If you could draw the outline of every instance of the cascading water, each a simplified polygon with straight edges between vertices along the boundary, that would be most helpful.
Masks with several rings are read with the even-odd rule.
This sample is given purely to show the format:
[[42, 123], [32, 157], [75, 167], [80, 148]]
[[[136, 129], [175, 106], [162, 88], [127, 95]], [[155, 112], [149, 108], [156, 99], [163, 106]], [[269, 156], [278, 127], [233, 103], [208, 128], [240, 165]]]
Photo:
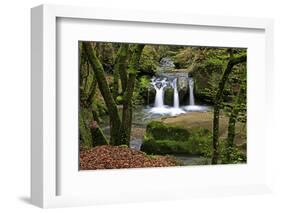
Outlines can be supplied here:
[[155, 107], [161, 108], [164, 107], [164, 89], [167, 85], [167, 83], [166, 79], [162, 79], [164, 80], [158, 80], [152, 81], [152, 84], [156, 92], [154, 106]]
[[[149, 112], [153, 114], [168, 115], [172, 115], [172, 116], [184, 113], [186, 112], [179, 108], [179, 97], [177, 85], [177, 78], [172, 79], [168, 80], [167, 78], [162, 79], [162, 81], [159, 77], [158, 79], [152, 78], [151, 83], [154, 88], [156, 92], [154, 104], [154, 107], [149, 110]], [[174, 89], [173, 104], [174, 102], [173, 107], [165, 105], [164, 104], [164, 98], [165, 88], [167, 87], [171, 87]]]
[[187, 106], [183, 108], [188, 111], [194, 111], [201, 112], [209, 110], [207, 109], [209, 108], [205, 106], [195, 105], [194, 90], [194, 80], [192, 78], [188, 78], [189, 90], [189, 105], [187, 105]]
[[[155, 90], [156, 94], [155, 93], [154, 107], [147, 108], [148, 116], [152, 117], [153, 116], [157, 117], [165, 115], [173, 116], [193, 111], [207, 111], [209, 107], [196, 105], [195, 106], [194, 87], [195, 81], [186, 73], [182, 74], [176, 73], [171, 74], [167, 73], [161, 73], [156, 79], [155, 77], [151, 79], [151, 84]], [[188, 89], [189, 93], [188, 101], [189, 105], [184, 106], [180, 107], [179, 96], [179, 91], [178, 87], [183, 88], [185, 84]], [[165, 93], [166, 88], [173, 88], [173, 106], [164, 105], [164, 101]]]
[[189, 78], [189, 105], [193, 106], [194, 104], [195, 106], [194, 93], [194, 82], [192, 78]]
[[174, 96], [173, 98], [175, 99], [173, 101], [175, 102], [173, 104], [174, 108], [179, 108], [179, 98], [177, 86], [177, 79], [176, 77], [173, 81]]

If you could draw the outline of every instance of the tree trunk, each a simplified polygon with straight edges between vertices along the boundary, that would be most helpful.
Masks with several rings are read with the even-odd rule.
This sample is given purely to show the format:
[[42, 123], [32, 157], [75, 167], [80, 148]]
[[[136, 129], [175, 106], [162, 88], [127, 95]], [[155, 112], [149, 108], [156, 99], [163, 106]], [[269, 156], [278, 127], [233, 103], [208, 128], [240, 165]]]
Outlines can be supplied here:
[[122, 92], [123, 94], [126, 89], [127, 83], [127, 75], [126, 71], [127, 67], [127, 62], [129, 45], [127, 44], [121, 44], [120, 48], [118, 50], [114, 67], [114, 74], [113, 91], [113, 95], [115, 100], [118, 95], [119, 85], [119, 76], [120, 76], [122, 88]]
[[225, 85], [232, 70], [233, 66], [234, 66], [240, 63], [245, 62], [247, 58], [246, 55], [241, 56], [236, 58], [232, 58], [232, 56], [229, 61], [221, 79], [219, 83], [218, 89], [215, 97], [214, 104], [215, 102], [214, 109], [213, 128], [213, 149], [212, 164], [217, 164], [219, 155], [218, 150], [219, 130], [219, 118], [220, 110], [223, 98], [223, 94], [225, 86]]
[[93, 145], [93, 139], [91, 134], [91, 130], [89, 125], [89, 121], [87, 119], [88, 112], [87, 114], [85, 108], [81, 108], [80, 106], [79, 113], [79, 135], [81, 143], [84, 146], [88, 147], [92, 147]]
[[[92, 107], [93, 100], [96, 92], [97, 84], [96, 78], [94, 74], [91, 78], [90, 73], [90, 69], [88, 61], [82, 60], [82, 56], [83, 52], [81, 52], [80, 67], [79, 71], [80, 73], [80, 98], [79, 121], [79, 131], [80, 139], [83, 145], [87, 147], [90, 147], [103, 144], [109, 144], [98, 124], [99, 123], [99, 119], [97, 114]], [[87, 87], [88, 81], [90, 85], [89, 88]], [[89, 80], [91, 79], [91, 83]], [[96, 125], [92, 124], [96, 123]]]
[[125, 93], [124, 92], [123, 101], [123, 109], [122, 120], [121, 139], [121, 143], [129, 145], [131, 131], [132, 121], [132, 117], [133, 107], [132, 100], [136, 77], [140, 59], [144, 45], [136, 45], [133, 51], [133, 53], [129, 64], [128, 71], [129, 75], [128, 76], [128, 80]]
[[113, 97], [111, 93], [107, 82], [104, 74], [104, 70], [101, 63], [100, 62], [96, 55], [96, 53], [90, 42], [83, 42], [83, 48], [86, 54], [88, 60], [93, 69], [92, 69], [96, 77], [100, 91], [103, 97], [109, 113], [111, 127], [110, 130], [110, 144], [115, 145], [120, 144], [119, 134], [121, 126], [121, 122], [117, 106]]
[[245, 88], [241, 87], [240, 88], [240, 89], [234, 104], [233, 104], [231, 112], [229, 119], [228, 128], [227, 146], [227, 160], [230, 161], [231, 157], [230, 158], [231, 150], [232, 150], [234, 146], [235, 132], [236, 123], [239, 112], [239, 106], [244, 98]]
[[83, 107], [80, 107], [79, 112], [79, 128], [80, 132], [79, 132], [82, 143], [87, 147], [92, 147], [98, 145], [104, 145], [109, 144], [101, 129], [98, 124], [97, 118], [95, 118], [93, 113], [91, 109]]

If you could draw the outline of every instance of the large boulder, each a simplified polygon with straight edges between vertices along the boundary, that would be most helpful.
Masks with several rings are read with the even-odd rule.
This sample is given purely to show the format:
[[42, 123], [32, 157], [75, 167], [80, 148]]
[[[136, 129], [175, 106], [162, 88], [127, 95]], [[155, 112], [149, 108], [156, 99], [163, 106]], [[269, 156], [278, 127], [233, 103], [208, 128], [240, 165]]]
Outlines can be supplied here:
[[147, 126], [146, 132], [144, 136], [144, 140], [142, 145], [140, 149], [148, 154], [197, 154], [208, 155], [211, 151], [211, 147], [210, 132], [206, 129], [196, 128], [198, 129], [188, 129], [175, 125], [165, 124], [159, 121], [151, 121]]

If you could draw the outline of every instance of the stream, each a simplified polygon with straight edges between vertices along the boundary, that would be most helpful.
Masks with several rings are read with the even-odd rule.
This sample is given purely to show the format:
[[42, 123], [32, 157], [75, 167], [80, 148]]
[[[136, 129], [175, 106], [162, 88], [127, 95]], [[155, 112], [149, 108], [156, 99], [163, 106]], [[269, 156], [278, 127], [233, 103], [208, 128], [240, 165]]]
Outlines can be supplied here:
[[[156, 90], [155, 98], [153, 106], [137, 106], [133, 111], [133, 115], [132, 130], [131, 135], [130, 148], [140, 151], [143, 140], [143, 135], [144, 135], [147, 123], [155, 119], [162, 118], [162, 117], [179, 116], [182, 114], [193, 112], [203, 112], [211, 110], [209, 106], [196, 105], [194, 94], [194, 85], [195, 83], [191, 77], [189, 77], [187, 73], [183, 73], [185, 74], [169, 75], [166, 74], [151, 78], [151, 86]], [[206, 164], [206, 159], [200, 156], [196, 155], [173, 155], [176, 159], [180, 161], [183, 165], [191, 165]], [[186, 105], [180, 105], [178, 87], [178, 81], [186, 81], [187, 88], [189, 96], [187, 96]], [[173, 89], [173, 105], [164, 105], [164, 95], [167, 88]], [[106, 136], [109, 138], [110, 132], [108, 116], [103, 119], [103, 123], [101, 126]], [[120, 108], [120, 114], [122, 111]]]

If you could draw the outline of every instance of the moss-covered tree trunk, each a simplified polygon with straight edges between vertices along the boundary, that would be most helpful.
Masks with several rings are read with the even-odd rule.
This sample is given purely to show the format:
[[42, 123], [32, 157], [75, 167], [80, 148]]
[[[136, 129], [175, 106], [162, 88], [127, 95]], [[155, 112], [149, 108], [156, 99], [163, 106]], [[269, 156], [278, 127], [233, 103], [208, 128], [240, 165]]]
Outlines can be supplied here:
[[121, 122], [117, 106], [113, 97], [111, 93], [107, 82], [105, 76], [103, 67], [97, 56], [94, 48], [93, 47], [91, 42], [83, 42], [83, 49], [89, 62], [93, 69], [92, 69], [96, 77], [99, 88], [104, 100], [107, 107], [110, 119], [110, 142], [113, 146], [114, 145], [120, 144], [120, 139], [119, 135], [121, 126]]
[[227, 155], [226, 157], [229, 162], [231, 158], [231, 156], [230, 155], [232, 150], [234, 147], [235, 131], [237, 118], [239, 113], [240, 105], [242, 102], [245, 96], [245, 89], [242, 85], [240, 88], [237, 96], [235, 102], [232, 107], [231, 112], [229, 119], [228, 128], [227, 146]]
[[93, 146], [93, 140], [90, 127], [90, 123], [87, 117], [89, 114], [85, 108], [81, 108], [80, 106], [79, 113], [79, 135], [81, 143], [84, 147], [88, 147], [88, 148]]
[[96, 89], [97, 84], [95, 79], [94, 78], [88, 94], [84, 91], [83, 92], [84, 97], [80, 97], [79, 121], [79, 130], [80, 138], [84, 146], [89, 147], [100, 145], [108, 144], [108, 142], [101, 129], [99, 126], [99, 119], [96, 112], [93, 108], [92, 104]]
[[122, 93], [126, 90], [127, 82], [127, 75], [126, 71], [127, 67], [128, 52], [129, 46], [128, 44], [121, 44], [120, 48], [118, 50], [114, 66], [113, 77], [114, 77], [113, 88], [113, 94], [115, 101], [118, 95], [119, 85], [119, 76], [120, 76], [122, 88]]
[[230, 57], [230, 59], [219, 83], [217, 92], [215, 97], [214, 104], [214, 109], [213, 128], [213, 147], [212, 164], [217, 164], [219, 155], [218, 149], [219, 135], [219, 118], [220, 110], [223, 98], [223, 94], [225, 86], [225, 85], [232, 70], [233, 66], [246, 61], [247, 58], [245, 54], [241, 56], [236, 58], [232, 57]]
[[83, 146], [90, 147], [97, 145], [104, 144], [109, 144], [101, 129], [98, 124], [99, 123], [99, 119], [96, 113], [93, 108], [93, 100], [96, 93], [97, 83], [96, 79], [94, 75], [90, 73], [90, 67], [88, 62], [85, 57], [85, 55], [83, 51], [80, 46], [81, 55], [80, 60], [79, 72], [80, 76], [79, 77], [80, 83], [79, 88], [80, 92], [79, 111], [79, 135]]
[[129, 145], [130, 138], [131, 132], [132, 121], [133, 105], [132, 101], [135, 84], [136, 77], [138, 68], [139, 66], [139, 62], [142, 52], [144, 45], [135, 45], [132, 55], [130, 59], [128, 70], [127, 69], [128, 75], [128, 79], [126, 84], [126, 88], [125, 92], [123, 96], [123, 109], [122, 118], [121, 139], [121, 144], [125, 144]]

